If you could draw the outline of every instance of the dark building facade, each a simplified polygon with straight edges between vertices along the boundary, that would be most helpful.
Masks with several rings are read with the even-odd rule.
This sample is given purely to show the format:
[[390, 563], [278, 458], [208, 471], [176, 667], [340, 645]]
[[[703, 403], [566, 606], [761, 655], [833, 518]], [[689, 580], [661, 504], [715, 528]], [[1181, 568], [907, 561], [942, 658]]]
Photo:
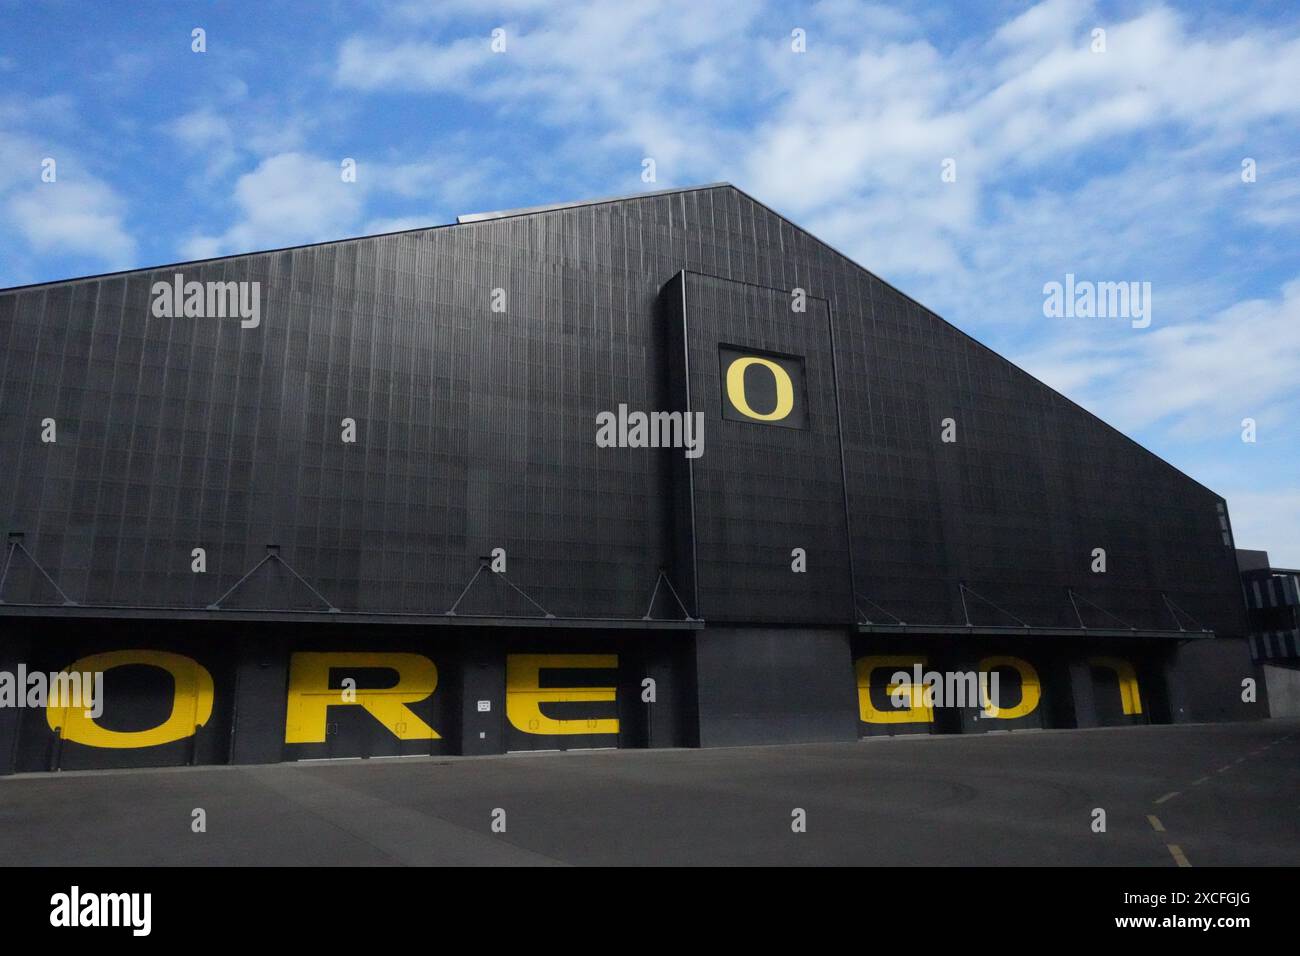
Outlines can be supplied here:
[[[0, 770], [607, 746], [679, 746], [851, 738], [861, 735], [1257, 716], [1238, 691], [1254, 667], [1225, 501], [743, 192], [720, 184], [599, 202], [464, 217], [454, 225], [6, 290], [0, 298], [0, 530], [10, 533], [0, 580], [0, 670], [103, 672], [104, 714], [91, 718], [70, 707], [0, 707]], [[928, 669], [998, 672], [1007, 707], [899, 705], [894, 674], [916, 662]], [[597, 439], [598, 417], [620, 408], [702, 422], [701, 447], [608, 447]], [[238, 291], [257, 302], [256, 314], [237, 313]]]

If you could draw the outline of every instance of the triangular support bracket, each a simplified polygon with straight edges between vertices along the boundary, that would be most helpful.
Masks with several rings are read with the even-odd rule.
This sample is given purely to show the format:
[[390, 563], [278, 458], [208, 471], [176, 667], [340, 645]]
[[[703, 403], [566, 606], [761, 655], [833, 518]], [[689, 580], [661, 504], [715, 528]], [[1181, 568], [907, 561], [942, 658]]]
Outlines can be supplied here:
[[854, 609], [859, 619], [858, 623], [869, 625], [875, 624], [867, 615], [863, 613], [857, 602], [859, 600], [864, 602], [895, 621], [898, 626], [906, 626], [906, 622], [881, 606], [862, 595], [855, 592], [855, 598]]
[[24, 534], [20, 532], [8, 532], [8, 546], [3, 567], [0, 571], [0, 604], [5, 603], [3, 599], [3, 589], [13, 557], [17, 552], [21, 552], [58, 594], [63, 602], [63, 606], [78, 606], [78, 602], [71, 600], [23, 544]]
[[489, 569], [491, 558], [482, 555], [479, 560], [479, 566], [453, 605], [443, 614], [450, 617], [458, 616], [456, 610], [480, 576], [486, 571], [490, 574], [498, 575], [510, 587], [541, 612], [545, 619], [554, 619], [555, 615], [546, 609], [519, 587], [509, 580], [504, 571], [497, 572]]
[[1187, 628], [1185, 628], [1179, 616], [1180, 611], [1200, 632], [1207, 632], [1206, 628], [1189, 613], [1179, 607], [1162, 590], [1161, 597], [1174, 619], [1180, 632], [1186, 632]]
[[665, 570], [661, 567], [658, 572], [654, 588], [652, 592], [646, 612], [641, 620], [646, 621], [658, 620], [652, 616], [655, 601], [661, 583], [667, 586], [670, 593], [682, 612], [684, 621], [694, 622], [695, 618], [691, 616], [666, 574]]
[[981, 595], [966, 585], [964, 581], [959, 581], [959, 589], [966, 626], [971, 627], [975, 626], [971, 622], [965, 595], [968, 593], [993, 608], [1011, 618], [1023, 627], [1030, 628], [1028, 624], [1010, 612]]
[[339, 613], [339, 609], [335, 606], [299, 574], [279, 555], [279, 545], [267, 544], [267, 554], [234, 585], [218, 599], [207, 606], [207, 610], [223, 610], [221, 604], [269, 562], [277, 562], [324, 604], [330, 613]]
[[1134, 626], [1101, 606], [1085, 598], [1074, 591], [1072, 587], [1067, 587], [1066, 589], [1080, 626], [1081, 630], [1087, 630], [1088, 626], [1084, 622], [1077, 602], [1080, 601], [1108, 616], [1130, 630], [1137, 630]]

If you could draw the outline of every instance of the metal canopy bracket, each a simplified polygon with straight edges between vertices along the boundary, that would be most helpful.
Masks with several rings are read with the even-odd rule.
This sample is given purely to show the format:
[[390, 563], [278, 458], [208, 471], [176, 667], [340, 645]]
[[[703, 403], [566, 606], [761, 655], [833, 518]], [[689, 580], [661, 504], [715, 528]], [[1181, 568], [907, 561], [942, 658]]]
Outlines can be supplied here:
[[1083, 620], [1076, 601], [1082, 601], [1089, 606], [1099, 611], [1133, 631], [1137, 631], [1137, 628], [1121, 618], [1078, 594], [1070, 587], [1066, 588], [1081, 628], [1087, 631], [1088, 627]]
[[77, 606], [77, 603], [68, 597], [30, 552], [23, 545], [24, 532], [10, 531], [8, 535], [8, 546], [3, 569], [0, 569], [0, 604], [5, 603], [3, 599], [3, 589], [14, 554], [20, 551], [54, 589], [62, 600], [64, 606]]
[[857, 623], [870, 625], [874, 623], [862, 611], [857, 602], [858, 600], [862, 601], [891, 618], [895, 621], [897, 625], [906, 626], [906, 622], [871, 600], [855, 591], [854, 595], [855, 599], [854, 608], [859, 620]]
[[966, 627], [975, 627], [971, 621], [965, 596], [968, 593], [998, 611], [1014, 620], [1024, 628], [1028, 628], [1031, 626], [1011, 613], [967, 586], [964, 581], [958, 581]]
[[1203, 633], [1208, 633], [1207, 629], [1189, 613], [1179, 607], [1162, 590], [1161, 596], [1166, 606], [1174, 618], [1180, 632], [1187, 630], [1179, 617], [1179, 612], [1195, 625], [1196, 629]]
[[256, 574], [259, 569], [269, 562], [277, 562], [287, 570], [297, 580], [301, 583], [326, 606], [327, 611], [331, 613], [339, 613], [339, 609], [335, 606], [290, 566], [280, 555], [280, 547], [276, 544], [268, 544], [266, 548], [267, 554], [233, 586], [213, 603], [207, 605], [207, 610], [222, 610], [221, 604], [247, 581]]
[[[456, 609], [468, 593], [483, 572], [489, 569], [491, 558], [487, 556], [480, 556], [478, 568], [451, 608], [444, 612], [446, 616], [457, 616]], [[555, 615], [548, 611], [519, 587], [509, 580], [504, 571], [497, 572], [489, 570], [489, 573], [499, 576], [510, 587], [541, 612], [545, 619], [554, 619]]]
[[665, 584], [682, 612], [684, 621], [691, 622], [695, 620], [686, 608], [666, 574], [665, 568], [658, 568], [658, 573], [654, 588], [652, 592], [646, 612], [642, 618], [643, 622], [655, 620], [652, 615], [655, 600], [661, 583]]

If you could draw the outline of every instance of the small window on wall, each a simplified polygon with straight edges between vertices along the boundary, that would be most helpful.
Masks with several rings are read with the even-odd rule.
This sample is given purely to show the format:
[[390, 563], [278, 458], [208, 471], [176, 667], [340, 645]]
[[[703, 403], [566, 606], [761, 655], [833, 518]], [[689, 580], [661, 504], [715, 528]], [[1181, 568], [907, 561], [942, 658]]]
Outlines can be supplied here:
[[1225, 504], [1219, 501], [1216, 506], [1218, 517], [1219, 526], [1221, 530], [1222, 540], [1225, 546], [1232, 546], [1232, 539], [1227, 518]]
[[803, 358], [730, 345], [719, 345], [721, 392], [723, 418], [727, 420], [802, 429], [807, 427], [808, 415]]

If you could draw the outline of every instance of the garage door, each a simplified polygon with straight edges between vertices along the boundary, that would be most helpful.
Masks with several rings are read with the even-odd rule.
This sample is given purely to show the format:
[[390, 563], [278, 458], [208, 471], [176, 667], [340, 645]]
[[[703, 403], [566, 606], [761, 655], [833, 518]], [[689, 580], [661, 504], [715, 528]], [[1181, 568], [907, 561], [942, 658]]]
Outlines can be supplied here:
[[445, 752], [448, 746], [443, 734], [448, 732], [443, 701], [449, 695], [438, 692], [440, 673], [432, 658], [413, 652], [296, 652], [290, 656], [284, 739], [286, 759], [314, 759], [348, 757], [374, 757]]
[[619, 655], [612, 654], [572, 653], [545, 653], [541, 654], [508, 654], [506, 663], [507, 749], [511, 751], [566, 750], [618, 747], [620, 739]]
[[1095, 706], [1098, 723], [1103, 726], [1131, 724], [1146, 724], [1148, 720], [1136, 671], [1132, 663], [1128, 660], [1116, 657], [1091, 657], [1087, 662], [1090, 668]]
[[925, 655], [871, 655], [858, 658], [855, 663], [859, 710], [859, 736], [929, 733], [933, 730], [933, 709], [926, 706], [920, 691], [911, 681], [897, 683], [892, 679], [899, 671], [912, 673], [915, 665], [925, 666], [927, 659]]

